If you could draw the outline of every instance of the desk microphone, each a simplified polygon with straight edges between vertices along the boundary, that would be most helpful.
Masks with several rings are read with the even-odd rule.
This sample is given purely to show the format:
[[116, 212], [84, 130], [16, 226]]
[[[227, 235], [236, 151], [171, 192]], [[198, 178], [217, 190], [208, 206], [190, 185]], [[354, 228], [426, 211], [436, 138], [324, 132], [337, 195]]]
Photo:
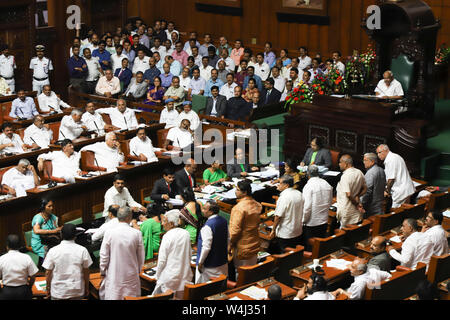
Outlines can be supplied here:
[[95, 156], [94, 155], [94, 160], [96, 164], [98, 170], [96, 170], [99, 174], [100, 175], [101, 175], [100, 168], [97, 160]]
[[127, 127], [127, 132], [129, 130], [128, 127], [127, 120], [126, 122], [126, 117], [124, 116], [123, 115], [125, 123]]
[[[39, 150], [42, 148], [39, 146], [37, 147], [31, 150], [34, 150], [32, 151]], [[34, 144], [38, 145], [35, 140], [31, 137], [30, 138], [34, 143]]]
[[53, 181], [50, 174], [49, 173], [47, 169], [49, 168], [44, 168], [46, 169], [45, 172], [47, 175], [49, 179], [48, 188], [50, 188], [48, 189], [53, 188], [57, 186], [57, 182]]
[[63, 139], [67, 139], [65, 135], [63, 133], [61, 129], [60, 129], [59, 133], [60, 131], [60, 134], [65, 138]]
[[53, 109], [53, 107], [49, 105], [47, 106], [53, 110], [53, 113], [51, 114], [57, 114], [58, 113], [54, 107]]
[[387, 94], [377, 85], [376, 89], [379, 89], [387, 98]]
[[95, 126], [96, 127], [99, 134], [100, 134], [100, 130], [97, 125], [95, 121], [96, 120], [93, 121]]
[[18, 108], [18, 109], [22, 115], [22, 118], [19, 117], [19, 120], [26, 120], [26, 118], [21, 108]]

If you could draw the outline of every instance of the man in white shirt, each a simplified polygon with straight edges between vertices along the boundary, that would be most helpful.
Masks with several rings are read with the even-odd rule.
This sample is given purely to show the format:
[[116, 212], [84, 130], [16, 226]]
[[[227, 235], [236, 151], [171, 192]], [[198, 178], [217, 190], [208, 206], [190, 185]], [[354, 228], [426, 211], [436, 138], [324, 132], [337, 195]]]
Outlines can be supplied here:
[[140, 161], [149, 163], [159, 161], [155, 154], [153, 148], [152, 142], [150, 138], [146, 134], [146, 128], [139, 128], [136, 137], [130, 140], [130, 145], [129, 143], [130, 150], [130, 154], [134, 156], [139, 157]]
[[10, 195], [17, 197], [23, 197], [27, 195], [26, 190], [32, 189], [38, 185], [39, 185], [39, 177], [36, 172], [34, 167], [30, 164], [29, 160], [25, 159], [21, 159], [16, 167], [10, 169], [4, 173], [1, 182], [2, 187], [6, 189]]
[[229, 53], [228, 49], [225, 49], [225, 48], [221, 50], [221, 60], [220, 58], [216, 65], [216, 69], [220, 68], [219, 67], [218, 64], [220, 61], [224, 61], [225, 63], [225, 67], [228, 72], [234, 72], [235, 70], [235, 63], [232, 58], [229, 57]]
[[275, 216], [272, 231], [270, 235], [271, 238], [276, 238], [278, 245], [278, 253], [283, 253], [286, 247], [290, 247], [294, 248], [301, 243], [301, 239], [303, 222], [303, 212], [304, 200], [301, 192], [293, 188], [294, 184], [293, 178], [288, 175], [284, 175], [281, 179], [277, 190], [281, 192], [278, 200], [277, 201], [276, 207], [274, 215]]
[[286, 79], [283, 78], [280, 74], [280, 69], [276, 66], [272, 68], [272, 79], [273, 77], [275, 83], [273, 87], [282, 93], [283, 93], [285, 88]]
[[182, 121], [185, 119], [189, 120], [190, 124], [190, 130], [194, 132], [195, 131], [199, 128], [201, 124], [200, 121], [198, 114], [194, 111], [192, 109], [192, 103], [189, 101], [185, 101], [183, 104], [183, 110], [179, 115], [177, 119], [177, 126], [180, 126]]
[[227, 82], [222, 86], [219, 92], [220, 95], [224, 96], [229, 100], [234, 97], [234, 93], [235, 89], [238, 85], [234, 82], [234, 78], [233, 74], [229, 73], [226, 78]]
[[311, 248], [308, 242], [309, 239], [314, 237], [325, 238], [328, 225], [329, 208], [332, 204], [333, 198], [333, 189], [327, 181], [319, 177], [319, 168], [315, 165], [310, 165], [308, 168], [308, 177], [309, 179], [303, 190], [304, 204], [304, 214], [303, 218], [304, 228], [304, 242], [307, 246], [307, 250]]
[[93, 102], [88, 102], [86, 106], [86, 111], [82, 116], [81, 121], [88, 129], [88, 131], [92, 131], [96, 132], [99, 136], [105, 135], [105, 130], [110, 129], [108, 128], [113, 129], [113, 127], [114, 126], [105, 124], [104, 120], [100, 113], [99, 113], [95, 110], [95, 106]]
[[166, 150], [171, 143], [175, 150], [180, 150], [192, 145], [193, 141], [193, 133], [190, 129], [190, 121], [187, 119], [183, 119], [179, 127], [174, 127], [170, 129], [167, 135], [166, 140], [164, 146]]
[[344, 77], [345, 73], [345, 65], [340, 61], [341, 57], [341, 53], [338, 51], [336, 51], [332, 53], [332, 58], [334, 62], [334, 67], [337, 68], [341, 75]]
[[104, 113], [109, 115], [111, 119], [112, 126], [119, 128], [121, 130], [127, 130], [134, 129], [138, 127], [137, 119], [136, 118], [135, 111], [131, 109], [127, 108], [127, 102], [123, 99], [118, 99], [117, 102], [116, 107], [97, 109], [97, 112], [101, 114]]
[[33, 79], [32, 83], [33, 91], [37, 91], [38, 95], [41, 94], [44, 85], [50, 84], [49, 79], [49, 72], [53, 70], [52, 61], [44, 56], [44, 52], [45, 48], [43, 45], [38, 45], [34, 48], [36, 48], [36, 55], [38, 56], [32, 58], [30, 62], [29, 69], [33, 70]]
[[158, 52], [161, 59], [162, 60], [164, 61], [167, 54], [166, 49], [165, 47], [161, 45], [161, 39], [157, 37], [154, 40], [154, 47], [151, 48], [151, 50], [153, 53]]
[[[292, 67], [289, 72], [289, 79], [293, 84], [293, 88], [295, 88], [299, 86], [299, 85], [302, 81], [302, 77], [299, 76], [299, 70], [296, 68]], [[301, 71], [301, 75], [303, 76], [303, 71]]]
[[95, 89], [96, 94], [102, 96], [109, 98], [111, 98], [115, 95], [119, 93], [120, 93], [121, 89], [120, 82], [119, 78], [115, 77], [113, 72], [109, 69], [108, 68], [105, 72], [105, 76], [104, 76], [99, 79]]
[[25, 144], [30, 145], [34, 148], [47, 148], [51, 142], [53, 138], [53, 132], [50, 128], [48, 124], [44, 124], [44, 118], [39, 115], [34, 118], [33, 124], [28, 127], [24, 132], [24, 140], [23, 140]]
[[103, 69], [101, 67], [98, 57], [92, 57], [92, 53], [90, 49], [89, 48], [85, 48], [83, 52], [85, 61], [86, 61], [87, 66], [88, 70], [88, 75], [85, 80], [85, 87], [84, 89], [85, 93], [90, 94], [94, 93], [97, 82], [100, 77], [104, 75]]
[[[326, 300], [336, 300], [335, 296], [328, 292], [328, 287], [327, 282], [322, 275], [313, 272], [309, 278], [307, 285], [303, 286], [298, 292], [294, 300], [319, 300], [317, 301]], [[280, 296], [281, 294], [281, 287], [280, 289]], [[269, 291], [271, 287], [267, 290]]]
[[438, 211], [432, 211], [427, 214], [425, 221], [425, 224], [422, 229], [422, 233], [429, 238], [433, 245], [433, 255], [440, 256], [445, 255], [449, 253], [448, 240], [447, 241], [446, 231], [442, 228], [443, 214]]
[[51, 85], [47, 85], [43, 87], [43, 91], [38, 97], [38, 102], [40, 111], [44, 113], [60, 113], [64, 112], [60, 109], [62, 108], [72, 108], [68, 104], [61, 100], [56, 94], [56, 93], [51, 90]]
[[83, 132], [88, 131], [88, 129], [85, 125], [81, 120], [82, 115], [82, 111], [78, 109], [74, 109], [71, 113], [71, 115], [64, 116], [61, 122], [59, 132], [59, 136], [58, 140], [63, 140], [65, 139], [74, 140], [80, 137]]
[[362, 205], [360, 202], [360, 197], [365, 194], [367, 189], [364, 175], [360, 170], [353, 167], [353, 159], [348, 155], [343, 155], [340, 159], [339, 166], [343, 173], [337, 187], [337, 214], [336, 216], [342, 228], [350, 224], [358, 224], [362, 219]]
[[9, 92], [14, 93], [15, 93], [15, 87], [14, 70], [17, 69], [17, 68], [14, 56], [10, 55], [8, 45], [4, 44], [0, 50], [1, 55], [0, 56], [0, 76], [5, 79], [11, 91]]
[[378, 270], [375, 268], [368, 268], [367, 261], [363, 259], [358, 257], [351, 264], [349, 268], [351, 274], [354, 278], [354, 281], [351, 285], [347, 290], [339, 289], [331, 293], [336, 297], [341, 294], [347, 295], [350, 300], [360, 300], [364, 298], [366, 287], [375, 288], [379, 286], [381, 282], [391, 277], [391, 274], [385, 271]]
[[91, 238], [92, 242], [102, 241], [103, 238], [106, 231], [117, 226], [119, 222], [117, 218], [117, 214], [120, 207], [119, 205], [110, 205], [108, 209], [108, 221], [103, 224], [98, 228], [96, 232], [92, 234]]
[[77, 300], [89, 297], [89, 267], [93, 262], [86, 248], [75, 243], [76, 233], [76, 227], [72, 224], [65, 224], [62, 228], [61, 232], [63, 241], [60, 244], [50, 249], [46, 256], [42, 266], [46, 269], [47, 297], [51, 297], [52, 300]]
[[18, 134], [14, 133], [13, 125], [7, 122], [2, 124], [2, 130], [3, 132], [0, 136], [0, 153], [7, 153], [20, 154], [25, 152], [29, 149], [24, 143]]
[[114, 176], [113, 186], [105, 193], [104, 200], [104, 207], [103, 216], [106, 217], [108, 216], [108, 210], [111, 205], [117, 205], [120, 207], [126, 207], [124, 206], [130, 207], [133, 211], [138, 212], [144, 212], [144, 213], [148, 210], [140, 204], [135, 201], [131, 195], [129, 191], [125, 186], [125, 181], [123, 177], [119, 175]]
[[95, 165], [100, 168], [106, 169], [107, 172], [117, 171], [117, 167], [124, 161], [124, 155], [120, 148], [120, 144], [114, 132], [108, 132], [105, 137], [105, 142], [100, 142], [90, 145], [83, 147], [79, 152], [88, 151], [92, 151], [95, 155]]
[[195, 95], [203, 95], [205, 90], [206, 81], [202, 78], [200, 77], [200, 73], [199, 69], [194, 69], [193, 73], [193, 77], [190, 82], [189, 86], [188, 95], [188, 99], [193, 97], [191, 96]]
[[128, 59], [128, 58], [123, 52], [123, 47], [122, 45], [118, 45], [115, 49], [116, 49], [116, 53], [111, 55], [111, 61], [113, 73], [115, 70], [122, 67], [122, 63], [123, 59]]
[[220, 208], [216, 202], [211, 199], [202, 206], [202, 214], [207, 220], [205, 224], [200, 231], [197, 252], [197, 264], [195, 282], [196, 284], [208, 282], [212, 278], [222, 275], [228, 275], [228, 271], [227, 250], [229, 241], [227, 221], [222, 217], [219, 216]]
[[3, 287], [0, 291], [0, 300], [32, 300], [32, 287], [34, 284], [36, 275], [39, 270], [32, 260], [30, 256], [19, 251], [21, 246], [19, 236], [14, 234], [9, 234], [6, 240], [6, 248], [8, 252], [0, 257], [0, 280], [2, 281]]
[[118, 210], [117, 217], [119, 221], [117, 226], [106, 231], [103, 240], [100, 251], [100, 272], [102, 279], [99, 294], [101, 300], [123, 300], [125, 296], [138, 297], [141, 295], [141, 289], [139, 276], [145, 259], [145, 252], [141, 232], [130, 226], [132, 219], [132, 213], [129, 207], [123, 207]]
[[388, 70], [383, 74], [383, 79], [379, 82], [375, 90], [376, 96], [383, 98], [387, 98], [395, 100], [402, 99], [404, 95], [403, 89], [401, 84], [398, 80], [394, 79], [394, 75], [393, 75], [392, 71]]
[[165, 129], [169, 129], [177, 126], [178, 124], [177, 120], [179, 115], [178, 111], [174, 109], [174, 99], [169, 99], [165, 100], [166, 106], [161, 112], [160, 119], [159, 123], [164, 123], [166, 124]]
[[137, 56], [134, 61], [132, 70], [133, 76], [135, 76], [137, 72], [141, 71], [141, 72], [145, 73], [146, 70], [150, 68], [149, 63], [149, 61], [150, 57], [146, 56], [145, 57], [145, 52], [141, 49], [139, 50], [138, 51]]
[[74, 147], [72, 141], [65, 139], [61, 145], [63, 149], [59, 151], [55, 151], [45, 154], [41, 154], [38, 158], [38, 169], [42, 172], [44, 168], [44, 161], [52, 161], [52, 166], [53, 172], [48, 174], [53, 176], [57, 178], [62, 178], [68, 183], [75, 183], [75, 177], [81, 175], [80, 164], [80, 154], [74, 151]]
[[384, 162], [387, 184], [385, 193], [385, 197], [392, 196], [392, 208], [398, 208], [404, 203], [409, 203], [410, 196], [415, 193], [415, 188], [407, 167], [404, 160], [401, 156], [390, 151], [389, 147], [386, 145], [380, 145], [377, 149], [377, 154], [380, 160]]
[[418, 231], [417, 220], [410, 218], [403, 220], [401, 229], [403, 242], [402, 246], [401, 253], [397, 252], [392, 246], [387, 246], [386, 249], [392, 258], [400, 262], [401, 265], [410, 268], [415, 268], [420, 261], [428, 265], [430, 259], [433, 254], [433, 244], [428, 236]]
[[254, 66], [255, 70], [255, 74], [259, 76], [263, 82], [264, 81], [268, 79], [270, 72], [270, 68], [268, 64], [264, 62], [264, 54], [262, 53], [258, 53], [256, 57], [257, 61], [256, 65]]
[[180, 86], [187, 92], [188, 92], [191, 80], [191, 79], [189, 76], [189, 69], [188, 67], [184, 67], [182, 71], [182, 73], [180, 77], [179, 76], [180, 82]]
[[299, 50], [300, 56], [298, 57], [299, 61], [298, 68], [299, 70], [303, 70], [308, 69], [312, 62], [312, 59], [307, 55], [308, 53], [308, 51], [306, 47], [303, 46], [299, 48]]
[[209, 58], [208, 56], [204, 56], [202, 59], [202, 64], [199, 68], [200, 72], [200, 77], [204, 79], [205, 81], [205, 82], [210, 80], [211, 76], [211, 72], [214, 68], [213, 67], [209, 65]]
[[181, 219], [179, 210], [171, 210], [162, 217], [162, 226], [166, 232], [162, 239], [158, 257], [158, 262], [156, 276], [157, 282], [154, 290], [152, 294], [160, 294], [170, 290], [175, 291], [175, 297], [181, 299], [183, 295], [185, 284], [191, 284], [193, 275], [190, 264], [192, 252], [189, 233], [184, 229], [180, 228]]

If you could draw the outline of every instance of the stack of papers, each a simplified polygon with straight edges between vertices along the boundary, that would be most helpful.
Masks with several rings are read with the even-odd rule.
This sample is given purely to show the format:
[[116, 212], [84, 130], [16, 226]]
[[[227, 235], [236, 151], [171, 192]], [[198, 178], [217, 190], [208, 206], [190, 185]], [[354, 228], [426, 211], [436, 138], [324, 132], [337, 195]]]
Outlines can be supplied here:
[[175, 206], [181, 206], [185, 203], [182, 200], [178, 199], [170, 199], [166, 202]]
[[257, 288], [256, 286], [252, 286], [240, 292], [241, 294], [246, 295], [253, 299], [258, 300], [263, 300], [267, 298], [268, 294], [266, 290], [265, 289]]
[[446, 217], [450, 218], [450, 210], [446, 210], [448, 211], [443, 212], [443, 215]]
[[335, 268], [340, 270], [344, 270], [348, 269], [349, 265], [353, 262], [342, 259], [333, 259], [326, 261], [326, 263], [327, 267]]
[[270, 168], [270, 169], [265, 171], [248, 173], [248, 174], [250, 177], [254, 177], [269, 178], [278, 177], [280, 174], [279, 170], [274, 169]]
[[208, 185], [202, 189], [202, 193], [211, 194], [215, 193], [219, 193], [225, 191], [225, 189], [221, 187], [217, 187], [210, 185]]
[[397, 243], [401, 243], [402, 241], [400, 237], [400, 236], [397, 235], [389, 239], [391, 241]]
[[337, 171], [328, 171], [324, 173], [324, 176], [331, 176], [335, 177], [339, 175], [341, 172]]

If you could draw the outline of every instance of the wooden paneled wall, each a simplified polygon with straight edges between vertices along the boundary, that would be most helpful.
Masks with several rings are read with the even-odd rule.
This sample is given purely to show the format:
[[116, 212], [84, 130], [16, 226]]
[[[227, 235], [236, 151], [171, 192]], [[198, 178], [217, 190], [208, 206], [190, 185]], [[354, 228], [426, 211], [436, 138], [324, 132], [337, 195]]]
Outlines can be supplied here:
[[[256, 44], [262, 46], [265, 41], [270, 41], [276, 49], [286, 48], [296, 50], [299, 46], [304, 45], [308, 47], [311, 53], [319, 52], [326, 56], [335, 50], [339, 50], [345, 55], [351, 55], [354, 49], [365, 49], [370, 41], [361, 27], [361, 20], [366, 14], [367, 7], [377, 2], [374, 0], [329, 0], [329, 6], [330, 26], [323, 26], [283, 22], [278, 21], [276, 14], [280, 1], [276, 0], [242, 0], [243, 16], [233, 16], [197, 11], [195, 6], [196, 0], [128, 0], [128, 16], [140, 16], [148, 23], [153, 23], [154, 19], [162, 18], [175, 21], [177, 26], [177, 30], [188, 32], [192, 30], [198, 31], [201, 38], [204, 32], [211, 32], [216, 40], [222, 35], [227, 36], [230, 42], [240, 37], [247, 44], [251, 44], [252, 39], [256, 37]], [[439, 35], [438, 43], [445, 41], [450, 43], [450, 0], [427, 0], [426, 2], [431, 6], [437, 18], [441, 18], [443, 25]]]

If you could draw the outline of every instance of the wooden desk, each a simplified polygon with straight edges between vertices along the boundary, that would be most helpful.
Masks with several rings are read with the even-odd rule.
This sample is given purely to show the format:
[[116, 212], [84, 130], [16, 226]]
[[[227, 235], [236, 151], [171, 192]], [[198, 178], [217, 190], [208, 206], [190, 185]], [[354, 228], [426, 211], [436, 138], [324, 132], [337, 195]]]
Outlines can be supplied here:
[[270, 286], [275, 284], [279, 285], [282, 291], [282, 300], [289, 300], [293, 299], [296, 295], [297, 291], [292, 288], [287, 286], [282, 283], [277, 281], [272, 278], [268, 278], [263, 280], [230, 290], [223, 293], [205, 298], [205, 300], [229, 300], [233, 298], [238, 298], [241, 300], [256, 300], [240, 292], [250, 287], [254, 286], [260, 289], [263, 289], [267, 291]]
[[[71, 113], [66, 111], [62, 113], [52, 114], [40, 114], [44, 119], [46, 123], [57, 122], [61, 121], [63, 117], [70, 114]], [[24, 120], [16, 120], [9, 122], [12, 123], [14, 128], [16, 129], [25, 128], [33, 124], [33, 119], [28, 119]]]
[[[36, 298], [41, 299], [45, 297], [46, 297], [46, 291], [42, 291], [37, 289], [36, 286], [36, 284], [33, 284], [32, 288], [32, 292], [33, 298]], [[46, 277], [36, 277], [35, 282], [46, 281]]]
[[[350, 271], [348, 268], [344, 270], [328, 267], [325, 262], [333, 259], [331, 255], [327, 255], [319, 261], [325, 274], [324, 277], [328, 284], [330, 286], [339, 282], [350, 276]], [[293, 279], [294, 286], [298, 287], [302, 287], [303, 285], [308, 283], [309, 279], [312, 274], [312, 270], [308, 267], [313, 264], [312, 262], [307, 264], [291, 270], [290, 274]], [[348, 261], [352, 261], [357, 257], [349, 254], [345, 253], [337, 259], [343, 259]], [[306, 269], [303, 268], [306, 267]]]
[[37, 150], [35, 151], [31, 151], [19, 154], [15, 154], [11, 156], [8, 156], [0, 155], [0, 168], [2, 168], [18, 164], [19, 160], [23, 159], [27, 159], [31, 162], [33, 163], [39, 155], [45, 153], [50, 152], [50, 148], [46, 148], [44, 149]]
[[426, 136], [425, 131], [428, 122], [411, 119], [396, 120], [393, 107], [389, 104], [372, 101], [353, 99], [344, 99], [327, 96], [315, 96], [312, 104], [302, 103], [292, 105], [291, 114], [285, 118], [285, 142], [284, 151], [287, 156], [293, 156], [304, 155], [312, 138], [319, 136], [324, 138], [326, 145], [335, 150], [350, 154], [354, 158], [356, 168], [364, 168], [362, 161], [363, 155], [368, 152], [374, 152], [377, 146], [381, 144], [388, 144], [394, 152], [401, 154], [410, 169], [413, 175], [420, 172], [420, 158], [424, 151], [423, 148]]

